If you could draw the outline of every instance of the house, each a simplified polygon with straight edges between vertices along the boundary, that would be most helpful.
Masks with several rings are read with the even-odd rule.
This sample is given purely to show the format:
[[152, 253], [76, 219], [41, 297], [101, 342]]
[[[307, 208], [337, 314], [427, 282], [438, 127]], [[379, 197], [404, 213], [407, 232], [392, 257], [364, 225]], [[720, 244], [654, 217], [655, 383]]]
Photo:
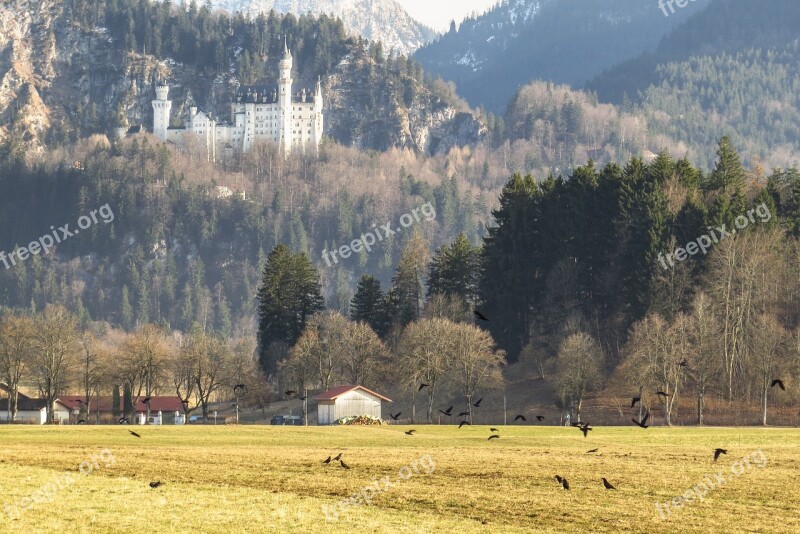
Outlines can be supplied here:
[[[146, 422], [147, 406], [143, 401], [143, 397], [134, 397], [134, 416], [136, 424], [160, 424], [164, 423], [171, 424], [184, 424], [182, 400], [176, 396], [150, 396], [150, 419]], [[91, 421], [98, 412], [102, 416], [106, 414], [111, 415], [116, 411], [112, 410], [113, 397], [109, 396], [100, 396], [91, 398], [89, 405], [89, 417]], [[79, 412], [85, 401], [85, 395], [62, 395], [57, 400], [75, 413]], [[120, 398], [116, 413], [122, 413], [124, 409], [124, 400]]]
[[334, 388], [319, 395], [314, 398], [318, 404], [318, 425], [325, 425], [333, 424], [339, 419], [349, 416], [367, 415], [378, 418], [382, 418], [382, 402], [393, 402], [388, 398], [383, 396], [362, 386], [343, 386]]
[[[34, 399], [18, 392], [17, 414], [14, 422], [25, 424], [45, 424], [47, 420], [46, 400], [42, 399]], [[61, 403], [57, 399], [54, 404], [54, 423], [61, 424], [65, 422], [69, 422], [70, 408]], [[0, 422], [9, 422], [9, 400], [8, 397], [0, 399]]]

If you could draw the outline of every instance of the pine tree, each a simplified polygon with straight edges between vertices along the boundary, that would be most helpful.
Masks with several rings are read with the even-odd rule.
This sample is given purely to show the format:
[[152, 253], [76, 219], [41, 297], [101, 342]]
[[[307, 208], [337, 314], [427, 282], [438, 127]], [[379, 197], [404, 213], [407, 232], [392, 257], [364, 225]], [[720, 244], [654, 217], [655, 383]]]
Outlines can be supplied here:
[[370, 275], [364, 274], [360, 280], [352, 300], [350, 310], [352, 320], [356, 322], [361, 321], [369, 324], [379, 337], [384, 338], [388, 332], [391, 324], [391, 320], [386, 296], [382, 290], [380, 281]]
[[471, 245], [466, 236], [462, 232], [451, 245], [442, 245], [432, 259], [428, 282], [427, 297], [436, 294], [461, 296], [466, 302], [474, 304], [477, 300], [479, 274], [479, 250]]
[[393, 308], [394, 322], [404, 327], [420, 317], [424, 300], [423, 277], [426, 271], [428, 258], [428, 250], [426, 244], [419, 234], [414, 233], [404, 248], [396, 273], [392, 281], [392, 288], [390, 294], [390, 301]]

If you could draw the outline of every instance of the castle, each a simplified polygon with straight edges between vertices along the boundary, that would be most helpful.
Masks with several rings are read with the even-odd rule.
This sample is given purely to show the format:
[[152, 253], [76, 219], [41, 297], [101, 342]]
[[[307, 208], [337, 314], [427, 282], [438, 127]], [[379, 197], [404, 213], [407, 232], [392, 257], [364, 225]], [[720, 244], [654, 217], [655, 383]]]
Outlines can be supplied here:
[[293, 61], [291, 53], [285, 42], [284, 55], [279, 65], [280, 75], [279, 87], [254, 86], [240, 87], [231, 103], [231, 123], [219, 122], [210, 115], [191, 107], [186, 127], [169, 127], [172, 102], [168, 98], [169, 87], [163, 82], [156, 86], [156, 99], [152, 101], [153, 111], [153, 133], [164, 141], [179, 142], [185, 134], [190, 133], [195, 135], [205, 143], [209, 161], [215, 161], [227, 151], [247, 152], [257, 140], [266, 140], [276, 142], [287, 156], [296, 149], [305, 151], [308, 146], [316, 150], [320, 144], [323, 131], [323, 99], [321, 81], [317, 82], [315, 94], [303, 89], [296, 94], [292, 93], [292, 74]]

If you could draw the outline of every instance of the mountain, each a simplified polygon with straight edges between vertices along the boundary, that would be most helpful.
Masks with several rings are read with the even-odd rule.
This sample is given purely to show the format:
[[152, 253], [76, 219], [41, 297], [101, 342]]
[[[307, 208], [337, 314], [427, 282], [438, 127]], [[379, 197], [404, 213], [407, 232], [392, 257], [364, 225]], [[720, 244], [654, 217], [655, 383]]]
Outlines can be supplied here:
[[385, 57], [380, 44], [347, 36], [339, 19], [285, 16], [274, 14], [255, 20], [212, 13], [206, 6], [181, 9], [166, 3], [127, 0], [105, 3], [82, 0], [15, 0], [0, 7], [0, 146], [7, 151], [35, 149], [78, 139], [94, 133], [112, 134], [116, 128], [152, 124], [152, 101], [156, 79], [170, 82], [174, 125], [184, 122], [188, 108], [193, 105], [226, 119], [230, 111], [229, 100], [238, 84], [277, 83], [277, 62], [283, 52], [283, 35], [287, 35], [295, 60], [296, 87], [312, 87], [321, 76], [325, 93], [326, 135], [337, 141], [364, 149], [408, 148], [420, 153], [431, 153], [479, 141], [484, 127], [447, 85], [426, 76], [419, 64], [400, 56]]
[[665, 34], [711, 1], [699, 0], [665, 18], [655, 1], [627, 0], [505, 0], [485, 14], [465, 20], [457, 29], [453, 26], [449, 32], [417, 51], [414, 57], [423, 64], [426, 70], [456, 83], [460, 94], [473, 106], [481, 106], [495, 113], [502, 113], [507, 103], [520, 86], [534, 80], [551, 81], [579, 87], [606, 69], [624, 60], [654, 49]]
[[396, 0], [212, 0], [211, 5], [215, 8], [223, 9], [232, 13], [239, 12], [255, 17], [261, 14], [267, 14], [272, 10], [284, 14], [304, 15], [309, 14], [313, 16], [330, 15], [341, 19], [347, 32], [352, 35], [359, 35], [369, 40], [382, 42], [387, 51], [393, 48], [401, 53], [409, 55], [435, 37], [436, 32], [411, 17]]

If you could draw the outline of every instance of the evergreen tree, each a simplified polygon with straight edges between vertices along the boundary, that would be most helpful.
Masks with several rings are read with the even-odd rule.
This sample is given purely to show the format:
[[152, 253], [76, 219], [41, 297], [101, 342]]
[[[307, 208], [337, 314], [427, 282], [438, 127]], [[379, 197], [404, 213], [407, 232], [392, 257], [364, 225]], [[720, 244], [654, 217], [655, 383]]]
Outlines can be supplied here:
[[466, 236], [462, 232], [451, 245], [442, 245], [431, 261], [430, 273], [427, 285], [427, 296], [429, 297], [435, 294], [454, 295], [462, 297], [466, 302], [474, 304], [477, 299], [479, 273], [479, 249], [471, 245]]
[[356, 322], [361, 321], [367, 323], [379, 337], [384, 338], [388, 332], [391, 324], [391, 319], [386, 296], [382, 290], [380, 281], [370, 275], [364, 274], [360, 280], [355, 293], [351, 302], [351, 319]]
[[426, 244], [419, 234], [415, 232], [406, 245], [392, 281], [392, 288], [390, 294], [390, 301], [393, 308], [394, 322], [403, 327], [419, 318], [421, 314], [424, 298], [423, 278], [425, 274], [428, 260], [428, 250]]

